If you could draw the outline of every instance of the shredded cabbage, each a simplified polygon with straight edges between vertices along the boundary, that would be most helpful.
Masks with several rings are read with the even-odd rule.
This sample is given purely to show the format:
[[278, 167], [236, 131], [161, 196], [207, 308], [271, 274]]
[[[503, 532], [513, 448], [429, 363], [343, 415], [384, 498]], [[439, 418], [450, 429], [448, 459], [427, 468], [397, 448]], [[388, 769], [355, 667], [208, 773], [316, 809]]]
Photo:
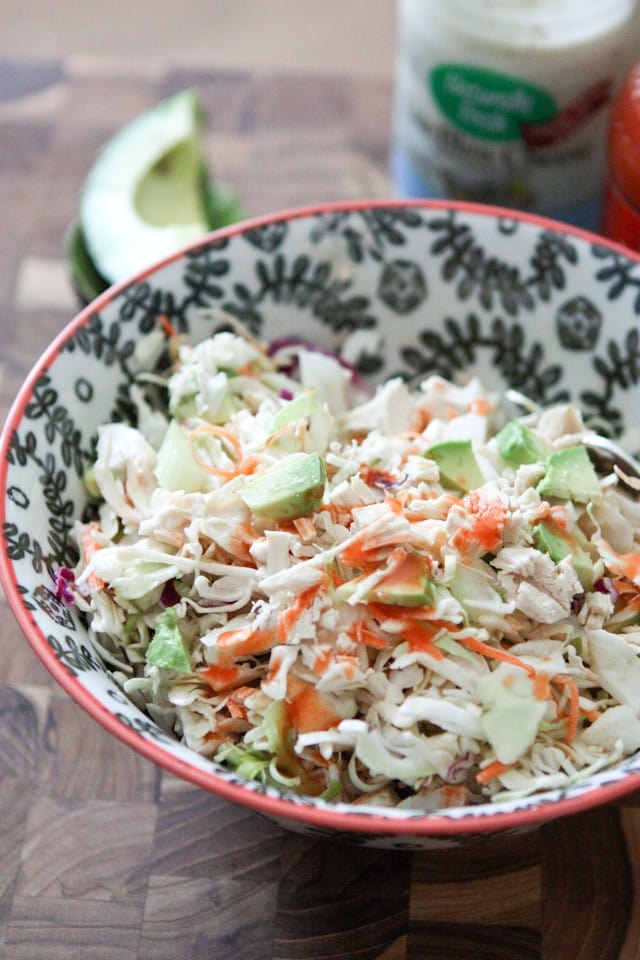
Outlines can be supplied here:
[[239, 776], [318, 797], [429, 809], [529, 793], [570, 783], [640, 748], [640, 509], [611, 477], [598, 477], [579, 451], [588, 430], [575, 407], [561, 405], [500, 424], [500, 400], [474, 378], [462, 385], [429, 376], [414, 390], [396, 377], [367, 394], [339, 360], [299, 343], [268, 350], [240, 332], [220, 332], [197, 346], [180, 345], [167, 380], [167, 409], [150, 408], [142, 376], [131, 394], [141, 410], [138, 424], [110, 423], [100, 428], [95, 463], [86, 478], [96, 506], [92, 521], [76, 524], [81, 558], [75, 571], [59, 571], [60, 595], [86, 612], [97, 648], [127, 692], [189, 747], [236, 770]]

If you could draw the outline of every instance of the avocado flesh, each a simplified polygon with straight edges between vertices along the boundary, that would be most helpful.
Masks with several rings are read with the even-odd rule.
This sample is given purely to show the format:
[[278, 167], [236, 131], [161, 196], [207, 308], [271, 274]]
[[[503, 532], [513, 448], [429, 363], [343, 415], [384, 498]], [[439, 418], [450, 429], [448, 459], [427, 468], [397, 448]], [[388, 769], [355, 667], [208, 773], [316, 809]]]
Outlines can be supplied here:
[[527, 427], [518, 420], [511, 420], [496, 435], [498, 450], [503, 461], [514, 468], [527, 464], [531, 464], [546, 459], [550, 451], [547, 445], [540, 439]]
[[599, 502], [602, 498], [602, 493], [597, 475], [586, 450], [583, 446], [575, 446], [554, 452], [548, 459], [544, 476], [536, 488], [541, 496], [575, 501], [580, 503]]
[[324, 492], [326, 480], [326, 469], [323, 458], [318, 454], [297, 453], [284, 458], [258, 477], [247, 482], [243, 488], [237, 492], [254, 515], [267, 519], [278, 520], [294, 519], [312, 514], [320, 505]]
[[80, 223], [87, 253], [96, 272], [109, 283], [124, 279], [169, 256], [182, 246], [195, 241], [208, 232], [207, 206], [202, 171], [201, 119], [197, 95], [192, 91], [185, 91], [163, 101], [122, 128], [103, 148], [87, 177], [81, 196]]
[[[433, 607], [447, 592], [443, 587], [429, 579], [429, 571], [423, 559], [413, 554], [408, 554], [391, 572], [368, 591], [363, 598], [366, 602], [375, 602], [391, 605], [413, 607]], [[366, 580], [368, 575], [364, 574], [343, 583], [336, 590], [337, 600], [348, 601], [360, 584]]]
[[425, 452], [425, 456], [435, 460], [439, 468], [440, 480], [443, 486], [465, 492], [478, 488], [485, 482], [472, 449], [471, 440], [453, 440], [438, 443], [432, 446]]
[[573, 537], [566, 535], [551, 524], [543, 521], [536, 525], [533, 532], [534, 543], [538, 550], [548, 554], [555, 563], [560, 563], [567, 555], [572, 557], [575, 571], [583, 587], [587, 591], [592, 589], [594, 578], [594, 570], [593, 563], [588, 554]]
[[168, 149], [154, 164], [136, 186], [133, 198], [133, 206], [139, 217], [150, 225], [159, 227], [206, 222], [206, 210], [200, 184], [202, 174], [200, 152], [196, 142], [191, 139], [176, 144]]

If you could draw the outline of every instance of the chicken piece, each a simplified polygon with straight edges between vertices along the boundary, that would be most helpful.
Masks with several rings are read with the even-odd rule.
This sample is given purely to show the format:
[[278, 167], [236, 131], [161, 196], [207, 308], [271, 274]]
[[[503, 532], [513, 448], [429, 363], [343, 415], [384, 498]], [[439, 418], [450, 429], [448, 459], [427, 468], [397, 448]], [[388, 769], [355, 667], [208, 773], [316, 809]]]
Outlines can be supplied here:
[[570, 405], [558, 405], [543, 411], [537, 425], [538, 432], [548, 443], [559, 448], [575, 445], [581, 438], [585, 431], [585, 427], [579, 412], [576, 408]]
[[576, 595], [582, 593], [583, 589], [573, 567], [571, 558], [567, 557], [557, 564], [547, 555], [531, 547], [519, 546], [510, 546], [502, 549], [491, 563], [499, 571], [498, 578], [509, 599], [515, 602], [516, 608], [536, 622], [553, 623], [570, 614], [572, 598]]

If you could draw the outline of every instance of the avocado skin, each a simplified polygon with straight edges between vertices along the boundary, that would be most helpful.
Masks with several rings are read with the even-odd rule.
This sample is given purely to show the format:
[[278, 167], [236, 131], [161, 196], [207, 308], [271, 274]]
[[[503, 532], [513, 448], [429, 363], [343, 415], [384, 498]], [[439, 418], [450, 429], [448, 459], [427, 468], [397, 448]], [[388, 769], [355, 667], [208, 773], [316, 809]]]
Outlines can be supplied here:
[[541, 496], [575, 501], [580, 503], [599, 502], [602, 498], [602, 493], [597, 475], [584, 446], [573, 446], [553, 453], [548, 457], [545, 474], [536, 489]]
[[555, 563], [559, 563], [567, 556], [572, 556], [575, 572], [586, 592], [592, 589], [594, 577], [594, 570], [593, 563], [588, 554], [573, 537], [564, 535], [552, 524], [542, 521], [535, 526], [533, 533], [534, 543], [538, 550], [548, 554]]
[[471, 440], [452, 440], [438, 443], [430, 447], [425, 453], [425, 457], [435, 460], [438, 466], [442, 485], [451, 489], [467, 492], [482, 486], [485, 482], [472, 449]]

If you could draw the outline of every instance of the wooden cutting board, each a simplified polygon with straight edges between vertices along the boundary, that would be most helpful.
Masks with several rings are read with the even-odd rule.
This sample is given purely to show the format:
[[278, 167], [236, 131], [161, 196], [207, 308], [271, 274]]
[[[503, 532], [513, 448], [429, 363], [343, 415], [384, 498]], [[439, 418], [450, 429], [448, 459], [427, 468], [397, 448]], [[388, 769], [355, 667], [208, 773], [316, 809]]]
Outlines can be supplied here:
[[[485, 840], [460, 849], [419, 852], [375, 850], [297, 835], [167, 775], [106, 734], [58, 689], [24, 642], [3, 598], [0, 604], [0, 956], [6, 960], [380, 960], [640, 960], [639, 854], [640, 798], [553, 823], [527, 834]], [[156, 64], [114, 65], [88, 62], [0, 64], [0, 206], [4, 228], [0, 233], [0, 406], [2, 419], [28, 368], [76, 308], [63, 260], [62, 237], [77, 208], [78, 190], [100, 144], [124, 122], [165, 94], [191, 86], [198, 88], [210, 121], [208, 147], [216, 175], [237, 189], [250, 215], [314, 201], [386, 196], [392, 192], [387, 173], [390, 86], [372, 81], [309, 75], [293, 78], [271, 73], [168, 71]]]

